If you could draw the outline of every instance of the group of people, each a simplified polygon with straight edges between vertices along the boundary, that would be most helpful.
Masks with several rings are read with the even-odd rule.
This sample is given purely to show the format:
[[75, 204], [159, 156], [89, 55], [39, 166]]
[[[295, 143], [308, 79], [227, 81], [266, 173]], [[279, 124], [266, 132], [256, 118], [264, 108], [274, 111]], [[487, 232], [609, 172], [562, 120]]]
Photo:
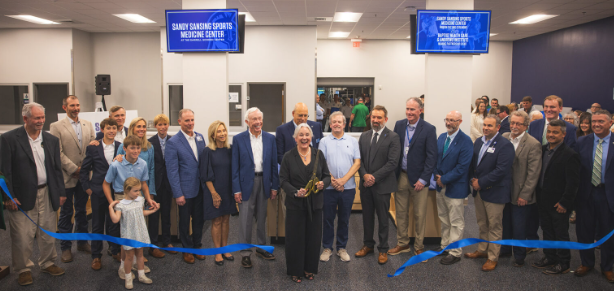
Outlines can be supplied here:
[[[210, 124], [206, 138], [194, 130], [195, 119], [193, 110], [183, 108], [177, 116], [181, 131], [172, 137], [167, 134], [170, 119], [161, 113], [153, 120], [158, 133], [147, 140], [145, 119], [136, 118], [125, 128], [125, 110], [118, 106], [111, 107], [108, 118], [99, 123], [101, 131], [95, 138], [91, 123], [79, 118], [79, 99], [69, 95], [63, 102], [68, 117], [51, 125], [51, 134], [43, 131], [45, 109], [38, 103], [25, 104], [22, 113], [25, 125], [0, 136], [2, 151], [2, 171], [16, 203], [5, 198], [11, 230], [13, 265], [21, 285], [33, 284], [30, 258], [35, 235], [40, 249], [39, 267], [46, 273], [62, 275], [65, 271], [55, 264], [56, 254], [54, 239], [42, 232], [17, 210], [17, 204], [44, 229], [54, 229], [56, 209], [60, 208], [59, 232], [88, 232], [84, 205], [90, 197], [92, 204], [92, 232], [170, 247], [170, 210], [173, 198], [178, 206], [179, 235], [183, 248], [202, 248], [204, 220], [212, 220], [211, 234], [215, 248], [228, 245], [229, 215], [239, 212], [239, 243], [251, 244], [254, 219], [256, 224], [256, 244], [266, 245], [267, 201], [279, 198], [284, 205], [287, 273], [295, 283], [315, 279], [320, 261], [329, 261], [334, 252], [341, 261], [351, 261], [347, 248], [350, 213], [357, 187], [360, 191], [363, 226], [363, 246], [353, 255], [359, 259], [375, 252], [375, 215], [378, 223], [378, 264], [387, 264], [388, 257], [412, 251], [417, 255], [425, 251], [424, 241], [429, 186], [435, 184], [438, 216], [441, 222], [441, 250], [462, 238], [465, 223], [464, 199], [473, 194], [481, 239], [492, 241], [503, 239], [539, 239], [537, 232], [541, 225], [544, 240], [569, 241], [569, 214], [575, 209], [578, 242], [591, 243], [614, 228], [614, 171], [609, 170], [612, 119], [608, 111], [597, 109], [586, 121], [580, 117], [580, 129], [561, 118], [562, 98], [550, 95], [544, 99], [544, 118], [531, 122], [525, 110], [508, 111], [497, 105], [496, 111], [482, 116], [479, 138], [461, 131], [462, 113], [453, 110], [444, 117], [446, 132], [437, 137], [435, 126], [421, 118], [425, 107], [420, 97], [406, 100], [405, 118], [396, 122], [393, 131], [386, 127], [388, 111], [384, 106], [375, 105], [369, 113], [370, 130], [362, 132], [358, 140], [347, 134], [348, 117], [341, 111], [329, 113], [328, 120], [332, 133], [324, 138], [321, 123], [308, 120], [308, 107], [303, 102], [295, 105], [291, 121], [278, 127], [275, 136], [262, 130], [264, 113], [254, 107], [247, 110], [244, 117], [248, 129], [236, 135], [230, 146], [227, 125], [220, 120]], [[142, 249], [109, 243], [108, 253], [121, 263], [118, 272], [128, 289], [132, 289], [132, 270], [137, 270], [139, 282], [151, 284]], [[477, 251], [463, 255], [471, 259], [485, 258], [482, 271], [494, 271], [500, 256], [514, 256], [514, 266], [523, 267], [527, 253], [536, 249], [501, 247], [496, 244], [480, 243]], [[565, 249], [543, 249], [544, 257], [531, 264], [549, 274], [564, 274], [570, 271], [570, 251]], [[614, 238], [601, 245], [601, 270], [608, 281], [614, 283]], [[77, 241], [77, 251], [91, 253], [93, 270], [102, 269], [102, 241]], [[396, 209], [397, 243], [392, 249], [388, 243], [389, 224], [388, 215], [392, 192]], [[595, 250], [580, 251], [582, 263], [575, 272], [576, 276], [585, 276], [595, 265]], [[442, 253], [441, 264], [450, 265], [461, 261], [462, 249], [451, 249]], [[72, 262], [71, 241], [61, 241], [62, 262]], [[240, 251], [242, 268], [252, 268], [251, 248]], [[206, 257], [183, 252], [183, 260], [190, 265]], [[275, 255], [258, 248], [255, 253], [264, 260], [275, 260]], [[215, 265], [234, 258], [231, 253], [215, 255]], [[152, 257], [161, 258], [166, 255], [156, 247], [147, 250]], [[413, 210], [414, 235], [409, 233], [410, 206]], [[481, 102], [475, 106], [482, 113], [486, 103]], [[75, 212], [74, 226], [71, 221], [73, 205]], [[411, 250], [410, 236], [416, 236]], [[354, 177], [357, 172], [360, 178], [358, 186]], [[157, 235], [160, 221], [162, 235]]]

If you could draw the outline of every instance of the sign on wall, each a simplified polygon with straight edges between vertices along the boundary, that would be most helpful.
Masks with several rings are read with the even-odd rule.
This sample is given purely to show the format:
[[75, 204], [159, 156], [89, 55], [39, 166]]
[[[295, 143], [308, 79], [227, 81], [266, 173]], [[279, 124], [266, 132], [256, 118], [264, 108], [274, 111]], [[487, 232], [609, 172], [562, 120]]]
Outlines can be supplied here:
[[238, 9], [217, 9], [215, 10], [166, 10], [166, 17], [167, 47], [167, 52], [236, 52], [240, 50], [239, 41]]

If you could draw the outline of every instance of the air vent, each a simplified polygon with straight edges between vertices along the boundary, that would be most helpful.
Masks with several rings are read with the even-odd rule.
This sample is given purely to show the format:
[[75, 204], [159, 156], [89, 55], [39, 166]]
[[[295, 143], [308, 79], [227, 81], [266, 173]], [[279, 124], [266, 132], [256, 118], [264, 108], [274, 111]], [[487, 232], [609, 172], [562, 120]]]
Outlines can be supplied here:
[[329, 22], [333, 21], [333, 17], [308, 17], [307, 20], [313, 22], [313, 21], [318, 22]]

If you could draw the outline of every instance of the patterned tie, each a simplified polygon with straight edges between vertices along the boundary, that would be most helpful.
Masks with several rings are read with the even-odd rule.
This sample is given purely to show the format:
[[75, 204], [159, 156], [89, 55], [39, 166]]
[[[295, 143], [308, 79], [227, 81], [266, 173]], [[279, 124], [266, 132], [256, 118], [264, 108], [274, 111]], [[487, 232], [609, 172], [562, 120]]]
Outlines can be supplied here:
[[595, 153], [593, 166], [592, 175], [592, 183], [594, 186], [598, 186], [601, 182], [602, 158], [602, 145], [603, 139], [599, 139], [597, 147]]
[[375, 154], [375, 147], [378, 140], [378, 134], [377, 132], [373, 134], [375, 135], [373, 136], [371, 145], [369, 149], [369, 159], [372, 159]]
[[445, 154], [448, 149], [449, 146], [451, 141], [451, 138], [448, 136], [444, 145], [444, 148], [443, 153]]
[[549, 125], [545, 124], [544, 127], [545, 125], [545, 129], [543, 133], [542, 144], [543, 145], [544, 145], [548, 144], [547, 137], [547, 126]]

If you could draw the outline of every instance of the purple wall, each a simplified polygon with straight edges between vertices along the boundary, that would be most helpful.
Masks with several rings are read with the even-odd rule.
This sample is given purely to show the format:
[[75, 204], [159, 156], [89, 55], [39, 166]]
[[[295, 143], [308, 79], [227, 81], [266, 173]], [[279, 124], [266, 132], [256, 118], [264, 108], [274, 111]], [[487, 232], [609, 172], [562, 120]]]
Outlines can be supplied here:
[[511, 100], [518, 103], [526, 95], [532, 96], [535, 104], [543, 104], [543, 99], [549, 95], [556, 95], [564, 99], [564, 107], [570, 107], [574, 109], [587, 110], [593, 102], [600, 103], [604, 109], [614, 112], [613, 92], [614, 88], [614, 16], [604, 19], [556, 31], [520, 40], [513, 42], [513, 51]]

